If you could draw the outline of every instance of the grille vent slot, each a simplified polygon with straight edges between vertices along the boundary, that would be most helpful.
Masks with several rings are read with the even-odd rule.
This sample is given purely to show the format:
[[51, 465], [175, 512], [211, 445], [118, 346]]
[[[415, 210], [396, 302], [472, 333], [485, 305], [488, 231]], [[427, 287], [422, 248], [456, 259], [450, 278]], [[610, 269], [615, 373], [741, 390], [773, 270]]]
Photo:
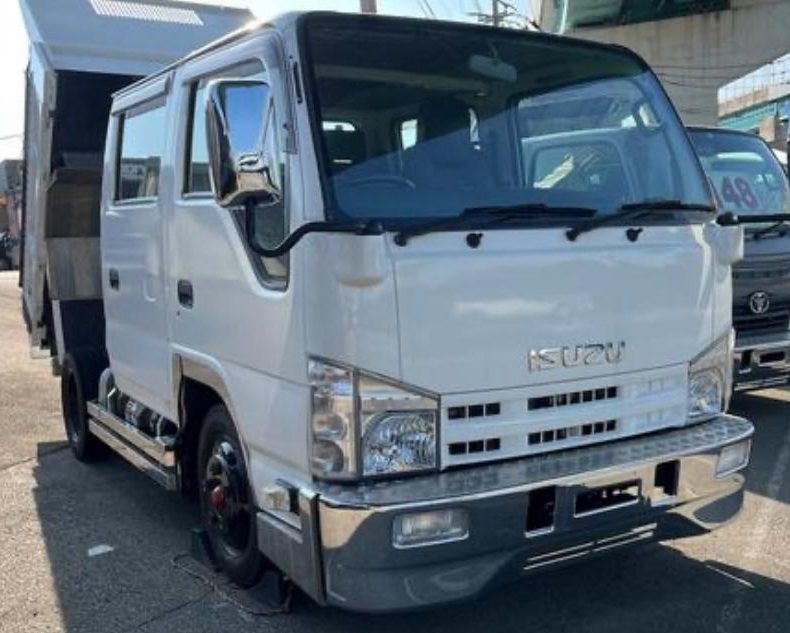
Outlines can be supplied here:
[[790, 324], [790, 315], [786, 312], [774, 312], [766, 315], [754, 316], [742, 316], [738, 315], [734, 316], [734, 327], [737, 334], [763, 334], [787, 331]]
[[501, 442], [500, 438], [490, 438], [483, 440], [476, 440], [468, 442], [457, 442], [449, 444], [449, 454], [454, 456], [470, 454], [474, 454], [497, 451], [501, 449]]
[[553, 429], [530, 433], [527, 438], [528, 445], [532, 446], [556, 442], [578, 437], [597, 435], [616, 431], [617, 427], [617, 420], [609, 420], [600, 422], [590, 423], [569, 427]]
[[527, 407], [529, 411], [544, 409], [574, 405], [617, 398], [618, 392], [618, 387], [611, 386], [577, 392], [564, 393], [547, 396], [535, 397], [528, 400]]
[[452, 420], [493, 416], [501, 414], [501, 404], [497, 402], [491, 403], [477, 404], [466, 406], [456, 406], [448, 408], [448, 418]]

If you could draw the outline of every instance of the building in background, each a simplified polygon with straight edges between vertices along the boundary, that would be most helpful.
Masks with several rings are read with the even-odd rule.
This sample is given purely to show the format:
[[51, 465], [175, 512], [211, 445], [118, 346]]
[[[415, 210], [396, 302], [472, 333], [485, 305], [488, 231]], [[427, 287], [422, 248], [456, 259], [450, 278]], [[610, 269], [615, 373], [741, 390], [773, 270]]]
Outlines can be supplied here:
[[790, 54], [722, 88], [720, 92], [719, 107], [720, 125], [728, 128], [758, 133], [776, 150], [784, 154], [785, 164], [788, 142], [790, 111]]
[[0, 270], [6, 270], [10, 268], [18, 268], [19, 258], [19, 244], [21, 221], [22, 175], [22, 162], [18, 160], [7, 160], [0, 163]]

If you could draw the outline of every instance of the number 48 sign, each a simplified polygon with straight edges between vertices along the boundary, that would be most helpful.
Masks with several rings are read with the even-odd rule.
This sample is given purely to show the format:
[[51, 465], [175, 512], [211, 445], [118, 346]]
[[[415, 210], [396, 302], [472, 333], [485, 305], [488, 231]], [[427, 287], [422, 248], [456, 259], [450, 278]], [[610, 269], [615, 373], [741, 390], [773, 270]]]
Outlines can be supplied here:
[[739, 210], [744, 208], [754, 210], [759, 206], [760, 202], [748, 181], [742, 177], [724, 177], [721, 182], [720, 186], [719, 193], [726, 207], [730, 208], [737, 207]]

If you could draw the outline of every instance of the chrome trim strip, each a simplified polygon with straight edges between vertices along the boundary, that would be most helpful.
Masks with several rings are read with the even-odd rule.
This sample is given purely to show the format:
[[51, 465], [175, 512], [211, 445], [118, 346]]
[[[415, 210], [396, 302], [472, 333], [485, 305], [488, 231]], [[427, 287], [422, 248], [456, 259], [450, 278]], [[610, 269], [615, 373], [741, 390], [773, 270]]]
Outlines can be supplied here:
[[91, 430], [96, 426], [105, 428], [116, 435], [118, 440], [126, 442], [155, 462], [166, 468], [173, 468], [175, 464], [175, 454], [171, 445], [160, 440], [147, 436], [134, 427], [115, 415], [104, 409], [94, 402], [89, 402], [87, 406], [88, 414], [92, 418]]
[[153, 462], [95, 419], [91, 418], [89, 422], [89, 431], [125, 460], [155, 481], [167, 490], [175, 492], [178, 488], [178, 481], [176, 473], [165, 469]]
[[564, 549], [552, 551], [528, 558], [526, 564], [522, 567], [523, 571], [529, 571], [585, 557], [595, 553], [603, 552], [627, 545], [650, 540], [654, 535], [654, 531], [657, 527], [656, 522], [647, 525], [635, 528], [626, 532], [593, 541], [589, 541], [579, 545]]

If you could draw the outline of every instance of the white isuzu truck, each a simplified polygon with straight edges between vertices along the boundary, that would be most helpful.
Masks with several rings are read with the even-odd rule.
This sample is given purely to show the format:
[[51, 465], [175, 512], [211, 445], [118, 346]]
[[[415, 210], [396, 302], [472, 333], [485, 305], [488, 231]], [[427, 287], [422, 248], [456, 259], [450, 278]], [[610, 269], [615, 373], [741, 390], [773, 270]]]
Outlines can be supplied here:
[[166, 487], [196, 494], [214, 555], [227, 574], [241, 586], [253, 585], [267, 566], [279, 569], [318, 602], [357, 611], [396, 611], [467, 599], [529, 573], [650, 540], [704, 533], [734, 518], [742, 504], [753, 425], [726, 413], [732, 372], [731, 265], [743, 255], [743, 229], [734, 221], [717, 222], [711, 192], [686, 133], [656, 77], [639, 57], [622, 48], [512, 30], [410, 19], [306, 12], [240, 31], [115, 94], [109, 118], [99, 214], [85, 206], [86, 221], [100, 223], [101, 326], [78, 344], [58, 343], [66, 430], [76, 457], [91, 460], [107, 445]]

